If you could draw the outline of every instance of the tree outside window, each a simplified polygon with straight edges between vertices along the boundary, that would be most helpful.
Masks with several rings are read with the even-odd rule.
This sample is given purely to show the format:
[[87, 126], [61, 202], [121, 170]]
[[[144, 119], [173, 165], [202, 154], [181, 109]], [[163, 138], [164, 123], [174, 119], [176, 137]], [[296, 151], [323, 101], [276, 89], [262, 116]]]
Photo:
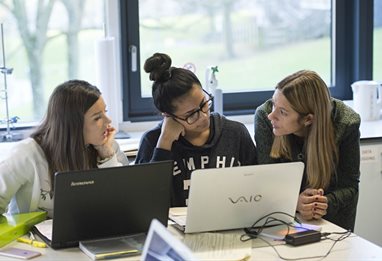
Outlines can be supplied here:
[[[18, 116], [22, 122], [29, 122], [40, 121], [45, 112], [48, 98], [55, 87], [64, 81], [71, 79], [80, 78], [95, 84], [94, 49], [95, 41], [103, 35], [104, 8], [104, 0], [0, 0], [0, 19], [3, 24], [6, 62], [7, 67], [13, 68], [13, 73], [7, 77], [9, 111], [10, 117]], [[0, 106], [0, 127], [4, 124], [5, 116], [5, 110], [4, 93], [1, 93]], [[0, 85], [0, 90], [4, 90], [4, 83], [1, 78]], [[0, 67], [3, 63], [2, 58], [0, 58]]]

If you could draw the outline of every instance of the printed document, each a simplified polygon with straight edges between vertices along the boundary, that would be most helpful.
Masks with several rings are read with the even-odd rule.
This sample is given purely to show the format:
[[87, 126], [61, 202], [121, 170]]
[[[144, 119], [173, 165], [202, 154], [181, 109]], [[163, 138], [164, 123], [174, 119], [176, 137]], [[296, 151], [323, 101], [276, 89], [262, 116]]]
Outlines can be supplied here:
[[251, 240], [244, 242], [240, 241], [240, 237], [243, 233], [243, 230], [238, 230], [234, 231], [230, 231], [219, 233], [204, 233], [186, 234], [184, 239], [184, 243], [188, 246], [195, 256], [201, 260], [247, 260], [250, 258], [252, 251], [252, 244]]

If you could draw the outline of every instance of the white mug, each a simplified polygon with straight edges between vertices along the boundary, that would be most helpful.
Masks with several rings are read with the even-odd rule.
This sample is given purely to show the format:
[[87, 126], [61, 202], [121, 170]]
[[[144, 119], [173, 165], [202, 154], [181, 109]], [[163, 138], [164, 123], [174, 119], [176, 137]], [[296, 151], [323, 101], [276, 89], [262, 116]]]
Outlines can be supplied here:
[[359, 81], [355, 82], [351, 85], [353, 92], [353, 102], [354, 106], [353, 107], [355, 111], [359, 113], [362, 121], [368, 121], [379, 120], [380, 116], [380, 112], [382, 107], [382, 85], [375, 81], [369, 81], [363, 80], [365, 81]]

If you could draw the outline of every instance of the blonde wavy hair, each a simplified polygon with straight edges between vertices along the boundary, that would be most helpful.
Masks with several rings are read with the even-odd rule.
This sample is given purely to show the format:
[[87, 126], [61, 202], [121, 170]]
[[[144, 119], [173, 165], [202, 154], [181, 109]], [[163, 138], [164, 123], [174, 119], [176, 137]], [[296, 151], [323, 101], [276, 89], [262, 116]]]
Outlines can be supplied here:
[[[332, 107], [329, 90], [325, 83], [318, 74], [312, 71], [302, 70], [284, 78], [276, 87], [285, 97], [290, 104], [293, 110], [300, 114], [301, 119], [305, 116], [309, 114], [313, 115], [312, 123], [307, 127], [304, 144], [305, 147], [306, 171], [308, 186], [312, 188], [327, 188], [330, 182], [331, 176], [336, 174], [336, 166], [338, 162], [338, 149], [335, 142], [335, 136], [333, 124], [331, 117]], [[292, 159], [292, 154], [291, 135], [286, 135], [282, 136], [276, 136], [273, 143], [271, 153], [271, 157]]]

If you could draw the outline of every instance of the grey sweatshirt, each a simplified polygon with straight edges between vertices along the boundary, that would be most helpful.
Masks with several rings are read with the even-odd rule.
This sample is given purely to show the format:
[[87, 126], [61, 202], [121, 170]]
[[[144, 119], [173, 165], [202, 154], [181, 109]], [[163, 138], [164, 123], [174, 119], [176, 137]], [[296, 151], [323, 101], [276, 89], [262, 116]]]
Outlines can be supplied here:
[[215, 168], [221, 168], [245, 165], [253, 165], [257, 163], [257, 158], [256, 149], [252, 139], [246, 127], [241, 123], [230, 120], [216, 113], [211, 113], [210, 135], [208, 141], [202, 146], [194, 146], [181, 136], [178, 141], [174, 141], [171, 151], [155, 148], [161, 131], [161, 123], [156, 127], [146, 132], [141, 139], [139, 150], [135, 161], [137, 164], [141, 163], [165, 160], [174, 160], [172, 201], [171, 204], [173, 207], [186, 206], [189, 188], [191, 172], [196, 169]]

